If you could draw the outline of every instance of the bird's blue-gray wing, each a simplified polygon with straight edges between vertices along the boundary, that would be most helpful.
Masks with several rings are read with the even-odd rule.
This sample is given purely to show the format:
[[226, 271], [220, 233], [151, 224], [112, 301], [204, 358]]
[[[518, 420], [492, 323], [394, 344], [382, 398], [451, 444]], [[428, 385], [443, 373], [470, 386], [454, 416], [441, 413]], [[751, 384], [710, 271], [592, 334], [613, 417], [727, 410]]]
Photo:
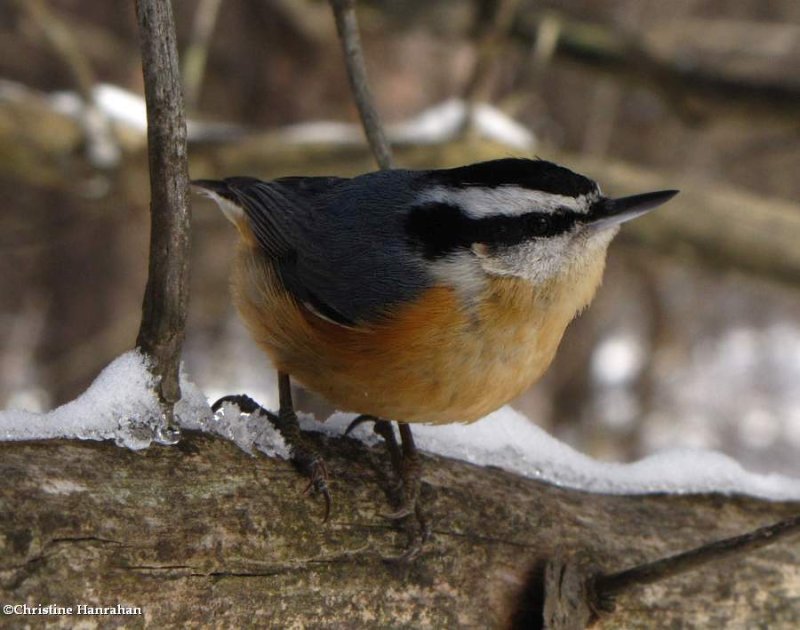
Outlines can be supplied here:
[[374, 173], [352, 179], [329, 177], [292, 177], [266, 182], [250, 178], [231, 178], [224, 181], [225, 191], [214, 191], [243, 208], [261, 248], [276, 266], [283, 284], [298, 300], [332, 321], [349, 326], [376, 318], [390, 310], [393, 305], [414, 298], [428, 283], [427, 275], [412, 254], [404, 232], [404, 203], [414, 195], [401, 177], [387, 178], [383, 173]]

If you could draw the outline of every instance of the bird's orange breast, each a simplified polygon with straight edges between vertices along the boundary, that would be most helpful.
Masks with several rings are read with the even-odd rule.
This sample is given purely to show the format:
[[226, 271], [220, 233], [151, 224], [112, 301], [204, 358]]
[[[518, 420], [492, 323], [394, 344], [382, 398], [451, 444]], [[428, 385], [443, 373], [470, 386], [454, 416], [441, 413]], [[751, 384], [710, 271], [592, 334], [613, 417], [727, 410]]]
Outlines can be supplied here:
[[600, 279], [602, 266], [579, 286], [563, 292], [557, 284], [536, 288], [525, 280], [508, 277], [492, 278], [475, 306], [467, 307], [452, 288], [440, 286], [428, 289], [416, 301], [398, 306], [381, 320], [353, 330], [323, 320], [299, 305], [283, 288], [270, 264], [248, 247], [242, 247], [234, 275], [234, 300], [255, 339], [279, 368], [341, 409], [401, 421], [438, 423], [476, 420], [511, 400], [540, 378], [551, 362], [566, 325], [591, 298]]

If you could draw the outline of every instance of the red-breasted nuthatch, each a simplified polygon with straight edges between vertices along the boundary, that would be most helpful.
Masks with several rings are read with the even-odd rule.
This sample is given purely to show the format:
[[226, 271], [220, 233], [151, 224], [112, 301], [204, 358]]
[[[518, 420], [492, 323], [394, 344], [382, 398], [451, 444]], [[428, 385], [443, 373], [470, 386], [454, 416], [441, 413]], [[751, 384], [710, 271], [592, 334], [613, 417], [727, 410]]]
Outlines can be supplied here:
[[272, 359], [279, 372], [290, 375], [340, 409], [403, 422], [469, 422], [499, 408], [539, 379], [551, 362], [567, 325], [592, 299], [601, 280], [608, 245], [621, 224], [671, 199], [677, 191], [662, 191], [615, 199], [604, 197], [595, 182], [549, 161], [507, 158], [442, 170], [387, 170], [354, 177], [289, 177], [267, 182], [244, 177], [193, 183], [216, 202], [242, 235], [232, 281], [235, 303], [254, 338]]

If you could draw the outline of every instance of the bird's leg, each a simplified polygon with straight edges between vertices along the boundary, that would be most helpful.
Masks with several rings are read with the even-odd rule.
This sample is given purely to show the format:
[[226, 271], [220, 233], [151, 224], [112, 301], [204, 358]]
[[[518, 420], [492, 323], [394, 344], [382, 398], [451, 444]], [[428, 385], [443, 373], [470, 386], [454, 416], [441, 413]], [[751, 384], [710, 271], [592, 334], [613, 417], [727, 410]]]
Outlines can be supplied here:
[[[350, 423], [345, 431], [344, 435], [347, 436], [358, 426], [366, 422], [370, 422], [374, 423], [373, 432], [382, 437], [387, 447], [393, 469], [398, 475], [402, 465], [402, 453], [393, 430], [390, 422], [371, 415], [363, 414], [357, 417]], [[402, 479], [398, 479], [399, 483], [402, 483]]]
[[383, 438], [388, 450], [392, 467], [398, 476], [398, 489], [402, 489], [402, 478], [400, 474], [402, 467], [403, 454], [397, 440], [392, 426], [390, 421], [375, 419], [374, 432]]
[[414, 441], [410, 426], [405, 423], [398, 423], [401, 438], [402, 450], [402, 456], [398, 473], [402, 482], [403, 489], [401, 507], [389, 518], [402, 518], [416, 511], [421, 479], [421, 467], [417, 450]]
[[249, 413], [258, 412], [269, 420], [277, 429], [291, 450], [292, 463], [304, 474], [308, 476], [309, 482], [305, 492], [313, 491], [323, 496], [325, 503], [323, 523], [328, 519], [332, 503], [330, 492], [327, 485], [328, 473], [323, 459], [317, 450], [303, 435], [293, 406], [289, 375], [279, 371], [278, 375], [279, 387], [279, 411], [277, 415], [267, 410], [246, 395], [232, 395], [221, 398], [212, 405], [212, 409], [215, 413], [225, 402], [231, 402], [237, 405], [242, 412]]
[[417, 523], [417, 527], [411, 528], [409, 544], [404, 553], [392, 560], [402, 562], [410, 562], [420, 553], [431, 532], [430, 525], [422, 510], [419, 498], [421, 482], [421, 465], [410, 426], [405, 423], [398, 423], [401, 438], [402, 450], [402, 460], [399, 473], [402, 481], [402, 500], [400, 509], [389, 518], [402, 518], [413, 515]]
[[430, 535], [430, 526], [421, 508], [419, 500], [419, 493], [421, 482], [421, 466], [410, 426], [405, 423], [398, 423], [401, 439], [401, 445], [399, 445], [390, 422], [371, 416], [363, 415], [356, 418], [348, 427], [345, 434], [363, 422], [374, 421], [374, 432], [384, 438], [393, 468], [398, 478], [398, 487], [389, 489], [397, 491], [389, 494], [399, 494], [399, 509], [385, 516], [392, 520], [402, 520], [413, 515], [416, 519], [418, 527], [414, 527], [410, 532], [410, 540], [407, 548], [401, 555], [385, 559], [390, 561], [409, 562], [417, 556]]
[[325, 512], [323, 518], [323, 524], [328, 519], [332, 502], [330, 492], [327, 485], [328, 473], [324, 460], [316, 448], [307, 441], [301, 432], [293, 404], [291, 390], [290, 378], [288, 374], [278, 371], [279, 397], [279, 409], [276, 426], [287, 444], [292, 450], [292, 462], [310, 479], [305, 492], [313, 491], [322, 495], [325, 501]]

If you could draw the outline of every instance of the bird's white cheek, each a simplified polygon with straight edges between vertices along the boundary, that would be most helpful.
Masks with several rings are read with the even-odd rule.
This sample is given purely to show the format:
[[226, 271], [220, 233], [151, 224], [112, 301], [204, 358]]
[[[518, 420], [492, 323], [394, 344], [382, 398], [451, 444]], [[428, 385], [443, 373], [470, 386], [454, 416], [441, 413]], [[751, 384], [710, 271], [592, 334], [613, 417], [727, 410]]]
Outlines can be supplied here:
[[480, 260], [485, 272], [495, 275], [521, 277], [534, 283], [540, 283], [560, 274], [568, 263], [568, 246], [569, 238], [565, 237], [538, 239], [512, 247], [502, 249]]
[[573, 273], [581, 274], [597, 265], [599, 261], [604, 261], [606, 252], [610, 243], [619, 230], [618, 226], [615, 226], [596, 231], [588, 229], [582, 230], [574, 234], [566, 253], [564, 263], [564, 270]]

